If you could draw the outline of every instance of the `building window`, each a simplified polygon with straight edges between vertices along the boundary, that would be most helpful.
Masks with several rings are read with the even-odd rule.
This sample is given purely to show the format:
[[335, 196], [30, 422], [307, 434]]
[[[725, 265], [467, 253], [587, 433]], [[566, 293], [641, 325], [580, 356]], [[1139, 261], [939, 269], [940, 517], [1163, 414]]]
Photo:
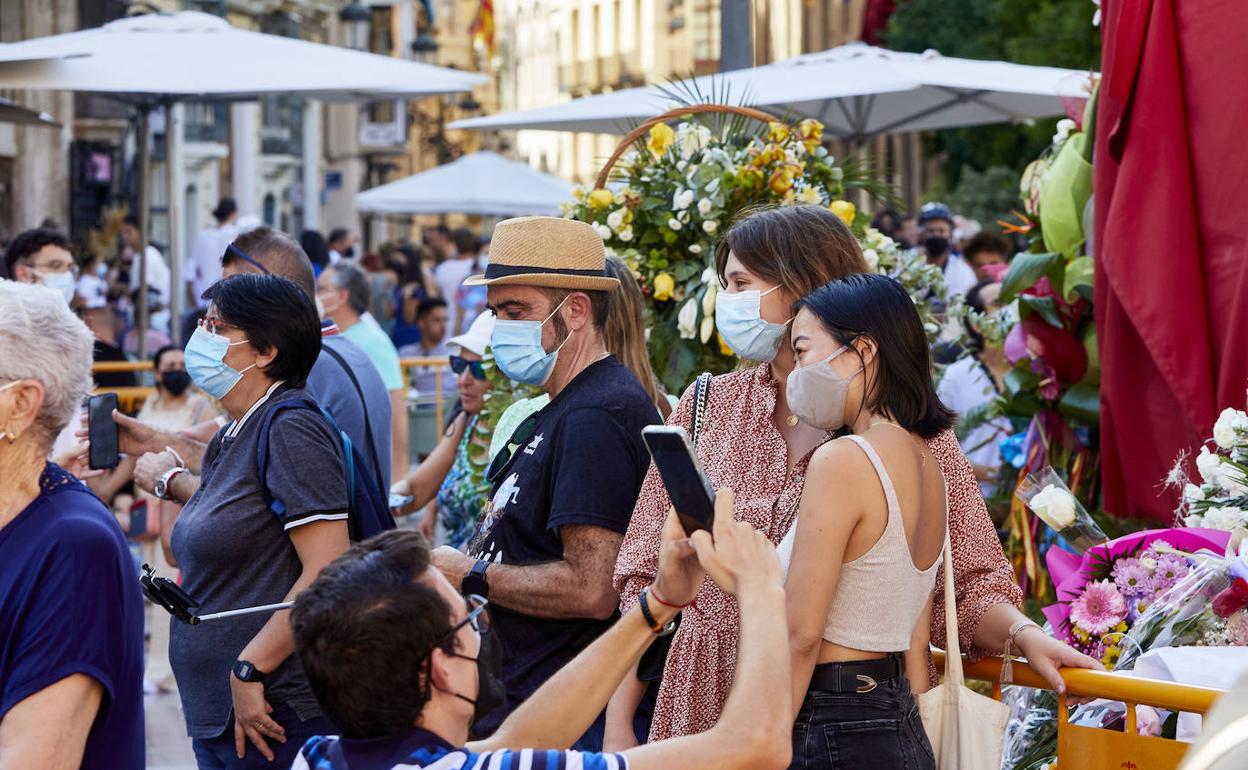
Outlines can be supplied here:
[[706, 0], [696, 0], [693, 9], [693, 38], [695, 70], [698, 74], [717, 71], [720, 54], [720, 3]]

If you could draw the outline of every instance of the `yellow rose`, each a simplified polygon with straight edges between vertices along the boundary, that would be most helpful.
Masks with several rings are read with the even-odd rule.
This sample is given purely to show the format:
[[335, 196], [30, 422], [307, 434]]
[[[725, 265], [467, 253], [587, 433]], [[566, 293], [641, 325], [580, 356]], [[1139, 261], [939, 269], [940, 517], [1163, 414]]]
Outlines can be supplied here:
[[762, 173], [756, 168], [748, 166], [743, 166], [738, 169], [737, 176], [740, 186], [750, 190], [755, 190], [759, 189], [764, 181]]
[[835, 200], [829, 206], [829, 210], [833, 213], [848, 226], [852, 225], [856, 212], [856, 208], [853, 203], [845, 200]]
[[758, 165], [763, 166], [781, 160], [785, 157], [784, 150], [776, 144], [772, 143], [767, 145], [759, 155]]
[[801, 172], [801, 167], [794, 164], [784, 164], [773, 173], [768, 181], [768, 186], [771, 191], [777, 195], [783, 196], [791, 190], [797, 177]]
[[783, 123], [774, 121], [769, 123], [768, 138], [770, 142], [777, 144], [782, 144], [788, 140], [790, 136], [790, 127]]
[[811, 119], [802, 120], [798, 125], [798, 131], [802, 141], [807, 151], [812, 153], [819, 147], [822, 142], [824, 125], [817, 120]]
[[589, 193], [588, 198], [590, 205], [595, 209], [605, 209], [612, 205], [614, 201], [614, 195], [610, 190], [599, 188]]
[[653, 282], [653, 296], [656, 301], [665, 301], [671, 299], [675, 286], [675, 282], [673, 276], [665, 272], [661, 272], [654, 277]]
[[731, 357], [735, 355], [735, 352], [729, 347], [721, 334], [716, 331], [716, 336], [721, 354], [725, 356]]
[[664, 123], [659, 123], [651, 127], [647, 144], [648, 149], [657, 157], [662, 156], [672, 145], [675, 141], [676, 136], [674, 131], [671, 127]]

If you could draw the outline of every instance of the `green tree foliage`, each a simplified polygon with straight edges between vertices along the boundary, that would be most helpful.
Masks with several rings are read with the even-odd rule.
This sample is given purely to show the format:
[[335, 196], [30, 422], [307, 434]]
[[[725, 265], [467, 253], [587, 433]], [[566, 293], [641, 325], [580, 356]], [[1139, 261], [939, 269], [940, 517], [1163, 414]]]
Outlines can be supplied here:
[[[886, 47], [896, 50], [918, 52], [932, 48], [947, 56], [1011, 61], [1017, 63], [1087, 70], [1100, 68], [1100, 30], [1090, 24], [1095, 8], [1091, 0], [902, 0], [891, 18], [885, 37]], [[965, 168], [983, 172], [995, 165], [1013, 169], [1017, 174], [1051, 142], [1056, 119], [1036, 121], [1034, 126], [996, 125], [935, 132], [929, 149], [945, 155], [945, 170], [950, 187], [958, 188]]]

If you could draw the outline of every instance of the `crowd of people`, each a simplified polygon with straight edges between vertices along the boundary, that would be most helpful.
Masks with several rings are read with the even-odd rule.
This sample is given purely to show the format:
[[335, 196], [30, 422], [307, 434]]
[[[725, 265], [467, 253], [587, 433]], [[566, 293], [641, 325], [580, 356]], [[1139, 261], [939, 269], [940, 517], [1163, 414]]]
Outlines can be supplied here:
[[[960, 644], [975, 656], [1016, 649], [1059, 691], [1058, 667], [1100, 665], [1047, 635], [1018, 608], [1022, 597], [984, 505], [994, 461], [951, 430], [957, 415], [1002, 382], [1003, 353], [972, 326], [970, 353], [934, 384], [931, 352], [913, 302], [897, 282], [872, 273], [851, 231], [825, 208], [794, 206], [754, 211], [727, 230], [715, 254], [717, 329], [743, 364], [679, 396], [666, 394], [650, 367], [641, 288], [588, 224], [543, 216], [506, 220], [495, 226], [487, 255], [473, 232], [430, 227], [423, 246], [400, 244], [356, 257], [350, 232], [294, 237], [267, 227], [232, 229], [233, 206], [224, 200], [192, 257], [198, 313], [184, 347], [161, 346], [153, 357], [157, 388], [137, 416], [115, 415], [123, 461], [112, 471], [89, 470], [79, 411], [103, 337], [73, 289], [74, 260], [65, 239], [23, 233], [5, 255], [12, 281], [0, 281], [0, 467], [0, 547], [18, 558], [0, 561], [0, 746], [30, 766], [143, 767], [144, 615], [134, 560], [104, 498], [124, 495], [145, 508], [143, 559], [179, 579], [201, 614], [292, 602], [294, 608], [192, 624], [153, 616], [145, 661], [151, 686], [177, 689], [199, 768], [385, 768], [398, 767], [553, 767], [934, 767], [914, 698], [935, 681], [928, 643], [945, 646], [944, 594], [934, 590], [944, 547], [951, 548]], [[978, 232], [957, 243], [949, 209], [929, 203], [916, 218], [915, 244], [981, 315], [994, 313], [1010, 243]], [[642, 428], [663, 423], [685, 427], [717, 496], [713, 531], [684, 532], [642, 440]], [[416, 387], [441, 376], [458, 401], [434, 450], [414, 468], [408, 462], [405, 382], [399, 355], [448, 355], [449, 371], [414, 372]], [[359, 484], [405, 498], [395, 513], [415, 513], [413, 526], [362, 539]], [[483, 363], [489, 357], [504, 377], [543, 392], [513, 404], [486, 433], [479, 418], [492, 386]], [[902, 238], [905, 221], [886, 211], [876, 222]]]

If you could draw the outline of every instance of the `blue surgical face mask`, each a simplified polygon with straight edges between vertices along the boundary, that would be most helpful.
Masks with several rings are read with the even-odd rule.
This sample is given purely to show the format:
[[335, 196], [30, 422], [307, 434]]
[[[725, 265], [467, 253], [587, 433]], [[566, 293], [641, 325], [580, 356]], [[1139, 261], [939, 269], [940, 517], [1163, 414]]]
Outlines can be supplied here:
[[75, 294], [76, 280], [73, 271], [44, 273], [32, 270], [40, 283], [45, 286], [60, 292], [64, 298], [67, 304], [73, 301]]
[[509, 378], [519, 383], [543, 386], [550, 377], [556, 362], [558, 353], [567, 339], [553, 351], [547, 354], [542, 343], [542, 326], [560, 310], [567, 297], [543, 321], [529, 320], [512, 320], [496, 319], [491, 336], [491, 346], [497, 367]]
[[761, 318], [761, 298], [780, 287], [776, 286], [764, 292], [750, 290], [730, 293], [721, 291], [717, 293], [715, 303], [715, 326], [731, 349], [741, 358], [762, 362], [771, 362], [776, 356], [787, 329], [787, 323], [775, 324]]
[[198, 327], [193, 333], [185, 348], [185, 363], [187, 370], [196, 386], [214, 398], [219, 400], [231, 391], [246, 372], [255, 367], [255, 363], [240, 372], [227, 365], [223, 360], [230, 346], [244, 344], [248, 341], [230, 342], [227, 337], [209, 332], [204, 327]]

